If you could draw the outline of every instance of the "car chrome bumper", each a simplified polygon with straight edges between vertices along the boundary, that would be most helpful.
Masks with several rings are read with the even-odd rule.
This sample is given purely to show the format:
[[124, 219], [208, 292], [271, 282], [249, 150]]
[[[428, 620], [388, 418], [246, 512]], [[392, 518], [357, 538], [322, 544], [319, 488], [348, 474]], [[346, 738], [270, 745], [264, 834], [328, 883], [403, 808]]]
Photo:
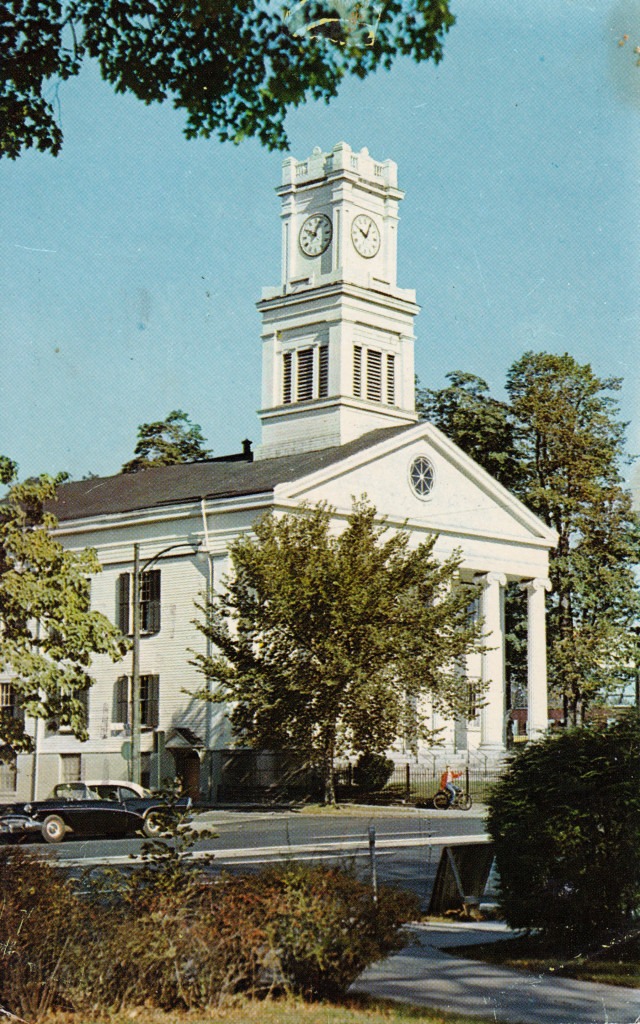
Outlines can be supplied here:
[[3, 815], [0, 819], [0, 836], [22, 834], [41, 831], [41, 823], [26, 815], [17, 815]]

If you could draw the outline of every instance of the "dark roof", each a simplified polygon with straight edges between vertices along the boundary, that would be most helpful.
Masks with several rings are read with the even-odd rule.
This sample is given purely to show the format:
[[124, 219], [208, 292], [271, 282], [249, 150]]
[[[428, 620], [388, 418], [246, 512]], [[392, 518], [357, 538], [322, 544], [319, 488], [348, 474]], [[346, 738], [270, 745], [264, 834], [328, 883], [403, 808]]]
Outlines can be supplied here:
[[250, 462], [201, 461], [154, 468], [133, 473], [66, 483], [57, 489], [57, 500], [49, 508], [60, 522], [169, 505], [197, 501], [201, 498], [223, 498], [271, 492], [278, 484], [290, 482], [327, 467], [407, 430], [407, 426], [377, 429], [344, 445], [309, 452]]

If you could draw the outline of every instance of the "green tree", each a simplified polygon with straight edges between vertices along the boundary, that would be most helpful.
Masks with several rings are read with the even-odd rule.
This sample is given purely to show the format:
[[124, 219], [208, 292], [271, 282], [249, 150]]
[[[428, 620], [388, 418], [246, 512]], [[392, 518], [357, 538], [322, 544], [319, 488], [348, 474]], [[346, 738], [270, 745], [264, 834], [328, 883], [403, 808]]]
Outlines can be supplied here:
[[142, 424], [138, 427], [138, 441], [134, 450], [134, 458], [123, 465], [121, 473], [131, 473], [157, 466], [205, 460], [211, 455], [211, 451], [203, 447], [206, 440], [202, 435], [200, 426], [191, 423], [188, 415], [180, 410], [174, 410], [168, 414], [165, 420]]
[[240, 141], [244, 137], [256, 137], [269, 148], [286, 148], [287, 140], [283, 125], [286, 112], [309, 98], [331, 100], [346, 74], [363, 78], [380, 66], [389, 68], [397, 54], [410, 55], [417, 61], [441, 60], [443, 35], [454, 22], [446, 0], [391, 0], [375, 6], [368, 0], [302, 0], [295, 4], [254, 0], [195, 0], [189, 4], [172, 0], [129, 0], [125, 4], [105, 0], [16, 0], [0, 8], [0, 47], [3, 56], [0, 89], [0, 155], [16, 158], [24, 148], [33, 146], [57, 155], [64, 139], [55, 110], [54, 83], [78, 75], [86, 59], [96, 60], [103, 78], [121, 93], [130, 93], [148, 104], [170, 100], [174, 107], [186, 111], [186, 137], [217, 135], [222, 140]]
[[438, 390], [418, 388], [416, 394], [416, 408], [421, 419], [429, 420], [496, 479], [512, 489], [520, 479], [520, 463], [513, 424], [509, 414], [509, 405], [490, 396], [488, 384], [481, 377], [459, 371], [447, 373], [448, 386]]
[[538, 933], [539, 937], [572, 951], [577, 943], [602, 944], [612, 933], [629, 928], [640, 905], [640, 725], [637, 716], [631, 713], [604, 729], [588, 728], [573, 729], [531, 744], [514, 759], [489, 798], [488, 828], [495, 845], [496, 864], [500, 879], [500, 905], [509, 926]]
[[[547, 602], [548, 663], [552, 688], [564, 706], [565, 718], [574, 723], [583, 719], [589, 704], [606, 698], [607, 688], [625, 682], [638, 657], [636, 637], [630, 628], [640, 612], [640, 599], [634, 568], [640, 557], [640, 524], [622, 480], [621, 467], [624, 462], [625, 424], [620, 422], [616, 394], [622, 385], [619, 379], [598, 378], [589, 365], [581, 365], [569, 355], [526, 352], [508, 371], [506, 386], [509, 402], [493, 400], [484, 381], [470, 374], [449, 373], [449, 386], [441, 390], [421, 392], [421, 412], [559, 533], [557, 546], [550, 555], [550, 576], [554, 589]], [[523, 596], [510, 589], [507, 599], [508, 667], [514, 685], [521, 684], [526, 613]]]
[[196, 655], [195, 662], [214, 684], [213, 694], [204, 688], [198, 695], [206, 699], [232, 702], [231, 721], [238, 739], [259, 748], [295, 752], [322, 771], [327, 801], [334, 801], [333, 759], [344, 751], [382, 753], [401, 735], [412, 740], [429, 732], [422, 698], [429, 697], [435, 710], [465, 717], [468, 713], [468, 682], [459, 664], [468, 652], [479, 647], [477, 628], [468, 614], [468, 596], [452, 585], [459, 562], [455, 556], [440, 564], [433, 558], [434, 538], [411, 550], [407, 533], [377, 523], [375, 509], [363, 501], [355, 503], [344, 530], [336, 536], [331, 509], [322, 504], [279, 517], [268, 514], [253, 525], [254, 538], [243, 537], [230, 546], [233, 568], [226, 591], [203, 609], [205, 620], [198, 626], [221, 654], [210, 657]]
[[3, 759], [10, 759], [15, 753], [33, 749], [31, 737], [25, 732], [24, 715], [47, 719], [56, 719], [80, 738], [86, 738], [84, 697], [92, 682], [89, 672], [91, 657], [95, 653], [108, 654], [115, 662], [126, 651], [127, 642], [105, 616], [90, 609], [90, 576], [101, 570], [94, 552], [88, 549], [79, 553], [66, 552], [52, 534], [57, 522], [46, 508], [54, 502], [56, 481], [47, 475], [18, 484], [15, 463], [3, 457], [0, 461], [0, 481], [10, 486], [0, 506], [0, 671], [11, 686], [13, 703], [0, 709], [0, 752]]
[[603, 694], [610, 681], [626, 677], [636, 659], [634, 635], [629, 629], [640, 612], [640, 598], [634, 570], [640, 556], [640, 523], [621, 479], [626, 425], [620, 421], [616, 393], [621, 389], [621, 379], [597, 377], [589, 364], [581, 365], [568, 355], [527, 352], [509, 369], [506, 386], [524, 474], [515, 489], [527, 505], [558, 532], [558, 543], [549, 562], [553, 591], [548, 604], [549, 664], [551, 684], [564, 703], [565, 717], [574, 724], [583, 719], [587, 706]]

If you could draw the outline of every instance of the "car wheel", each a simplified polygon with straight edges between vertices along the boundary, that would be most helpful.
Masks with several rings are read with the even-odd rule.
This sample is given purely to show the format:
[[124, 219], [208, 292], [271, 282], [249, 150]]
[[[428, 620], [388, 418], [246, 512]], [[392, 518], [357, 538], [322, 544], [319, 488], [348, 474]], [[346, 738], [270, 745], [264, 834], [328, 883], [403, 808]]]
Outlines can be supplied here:
[[41, 828], [41, 832], [44, 839], [49, 843], [59, 843], [64, 839], [67, 829], [63, 819], [57, 815], [53, 814], [46, 817]]
[[163, 834], [166, 830], [166, 823], [164, 820], [162, 815], [156, 812], [150, 812], [144, 820], [143, 829], [144, 834], [149, 838], [156, 838]]

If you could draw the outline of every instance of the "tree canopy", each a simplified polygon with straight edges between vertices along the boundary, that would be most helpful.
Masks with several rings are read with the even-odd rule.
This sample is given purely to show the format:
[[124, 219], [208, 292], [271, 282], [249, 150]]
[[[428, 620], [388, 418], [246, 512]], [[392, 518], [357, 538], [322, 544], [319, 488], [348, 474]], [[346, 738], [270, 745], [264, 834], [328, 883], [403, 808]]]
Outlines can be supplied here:
[[340, 753], [384, 752], [400, 736], [411, 745], [430, 732], [423, 699], [428, 696], [434, 710], [465, 717], [469, 714], [469, 681], [461, 667], [467, 653], [480, 647], [476, 624], [468, 613], [469, 595], [453, 584], [459, 562], [455, 556], [440, 564], [433, 557], [434, 538], [411, 550], [407, 533], [377, 522], [375, 509], [364, 501], [356, 502], [343, 531], [336, 534], [332, 509], [322, 504], [278, 517], [270, 513], [253, 525], [253, 536], [239, 539], [230, 546], [233, 568], [224, 592], [201, 610], [206, 618], [198, 626], [221, 654], [208, 657], [197, 654], [195, 662], [214, 684], [213, 693], [204, 688], [198, 696], [232, 703], [231, 722], [240, 741], [265, 749], [296, 753], [322, 770], [327, 799], [333, 799], [333, 762]]
[[2, 53], [0, 93], [0, 155], [16, 158], [24, 148], [35, 146], [56, 156], [64, 140], [56, 109], [55, 83], [78, 75], [87, 58], [97, 61], [102, 77], [121, 93], [130, 93], [147, 104], [169, 100], [186, 114], [186, 137], [217, 135], [222, 140], [240, 141], [243, 137], [256, 137], [270, 149], [286, 147], [285, 112], [310, 98], [330, 101], [346, 74], [364, 78], [379, 66], [389, 68], [397, 54], [409, 55], [417, 61], [441, 60], [443, 36], [454, 22], [446, 0], [390, 0], [374, 6], [369, 0], [304, 0], [289, 5], [275, 0], [126, 0], [18, 0], [0, 6], [0, 48]]
[[[548, 600], [548, 654], [550, 682], [570, 721], [580, 720], [591, 702], [602, 699], [612, 682], [625, 681], [637, 659], [636, 637], [630, 628], [640, 613], [640, 596], [634, 570], [640, 558], [640, 524], [622, 480], [621, 467], [625, 460], [625, 424], [620, 421], [616, 394], [623, 383], [617, 378], [599, 378], [588, 364], [582, 365], [569, 355], [527, 352], [509, 368], [506, 381], [507, 403], [490, 398], [486, 382], [467, 374], [449, 374], [450, 387], [427, 394], [421, 409], [459, 445], [498, 478], [559, 534], [557, 547], [551, 552], [550, 573], [553, 591]], [[514, 628], [511, 638], [517, 648], [522, 629], [522, 601], [512, 596], [509, 609]], [[518, 673], [517, 658], [512, 658], [512, 671]], [[505, 443], [500, 461], [499, 444]]]
[[115, 661], [123, 655], [129, 644], [102, 613], [90, 610], [90, 576], [101, 570], [95, 554], [90, 548], [76, 554], [65, 550], [52, 534], [57, 520], [44, 508], [55, 500], [56, 481], [48, 475], [20, 483], [16, 480], [16, 464], [4, 457], [0, 462], [0, 480], [10, 487], [0, 503], [0, 672], [10, 687], [12, 700], [0, 708], [0, 750], [3, 760], [18, 752], [32, 750], [32, 739], [25, 731], [24, 715], [52, 720], [70, 728], [77, 737], [86, 738], [85, 695], [92, 682], [89, 672], [92, 654], [107, 654]]
[[138, 441], [134, 450], [134, 458], [123, 465], [121, 473], [131, 473], [157, 466], [204, 460], [211, 456], [211, 451], [203, 447], [205, 442], [199, 424], [192, 424], [188, 415], [180, 410], [174, 410], [168, 414], [165, 420], [141, 424], [138, 429]]

